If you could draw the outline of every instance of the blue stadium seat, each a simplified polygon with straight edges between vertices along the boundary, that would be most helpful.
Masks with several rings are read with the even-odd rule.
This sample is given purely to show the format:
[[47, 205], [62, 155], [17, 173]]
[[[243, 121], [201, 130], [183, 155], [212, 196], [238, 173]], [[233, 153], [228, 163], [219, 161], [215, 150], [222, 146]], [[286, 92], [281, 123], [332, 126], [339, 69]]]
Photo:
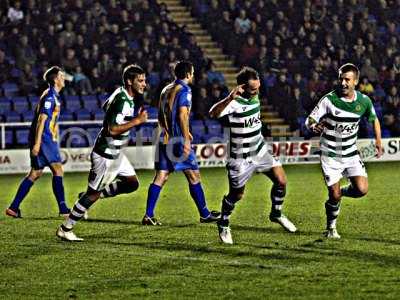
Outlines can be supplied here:
[[207, 130], [209, 135], [211, 135], [220, 136], [222, 133], [222, 128], [221, 124], [217, 123], [206, 123], [207, 125]]
[[146, 109], [148, 113], [148, 118], [151, 119], [157, 119], [158, 117], [158, 109], [154, 107], [150, 107], [146, 108]]
[[21, 122], [21, 115], [18, 113], [14, 111], [11, 111], [6, 114], [8, 115], [5, 115], [6, 122]]
[[25, 111], [29, 110], [29, 104], [26, 97], [13, 97], [12, 99], [13, 107], [15, 111], [20, 113]]
[[73, 111], [77, 110], [81, 108], [81, 102], [79, 96], [73, 95], [68, 95], [70, 96], [65, 96], [65, 106], [67, 110]]
[[62, 121], [72, 121], [76, 118], [74, 118], [74, 114], [73, 113], [69, 111], [64, 109], [65, 110], [61, 110], [61, 112], [59, 120]]
[[5, 143], [6, 147], [9, 147], [13, 145], [14, 143], [14, 131], [11, 129], [6, 129], [5, 132]]
[[30, 130], [24, 129], [18, 129], [16, 132], [16, 143], [21, 146], [26, 146], [28, 145], [29, 131]]
[[83, 107], [88, 110], [93, 112], [99, 108], [99, 103], [96, 97], [97, 96], [83, 96]]
[[7, 114], [10, 110], [11, 112], [11, 102], [8, 98], [2, 97], [0, 99], [0, 115], [5, 114]]
[[31, 110], [27, 111], [26, 111], [21, 114], [22, 118], [22, 121], [25, 122], [32, 122], [34, 117], [34, 112]]
[[19, 69], [14, 67], [11, 71], [10, 75], [14, 78], [18, 78], [22, 75], [22, 71]]
[[4, 92], [4, 95], [7, 97], [12, 97], [17, 95], [19, 90], [17, 84], [8, 82], [6, 82], [1, 85], [1, 86]]
[[391, 133], [390, 130], [389, 130], [385, 128], [383, 128], [382, 131], [382, 138], [389, 138], [391, 137]]
[[40, 98], [37, 96], [29, 96], [28, 99], [28, 103], [29, 101], [32, 110], [35, 109], [36, 105], [39, 101]]
[[204, 142], [204, 138], [206, 134], [206, 128], [203, 121], [201, 120], [194, 120], [192, 121], [191, 122], [191, 131], [193, 138], [193, 143], [197, 144], [202, 143]]
[[98, 96], [98, 100], [99, 100], [101, 105], [108, 99], [109, 95], [107, 94], [99, 94]]
[[104, 119], [104, 115], [105, 115], [103, 110], [101, 109], [99, 109], [93, 112], [94, 118], [96, 120], [102, 120]]
[[79, 120], [91, 120], [91, 112], [89, 110], [85, 109], [80, 109], [76, 111], [75, 110], [76, 119]]

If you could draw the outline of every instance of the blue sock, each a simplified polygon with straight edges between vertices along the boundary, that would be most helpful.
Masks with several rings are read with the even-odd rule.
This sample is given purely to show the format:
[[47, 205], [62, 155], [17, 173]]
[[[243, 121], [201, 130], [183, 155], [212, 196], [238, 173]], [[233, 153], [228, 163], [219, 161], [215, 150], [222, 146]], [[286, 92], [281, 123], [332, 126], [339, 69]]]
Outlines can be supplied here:
[[189, 183], [189, 187], [190, 193], [193, 199], [194, 200], [200, 214], [200, 216], [204, 218], [209, 216], [210, 212], [207, 207], [204, 192], [202, 188], [200, 181], [199, 183], [193, 185]]
[[21, 203], [28, 193], [30, 189], [34, 183], [26, 177], [25, 177], [23, 181], [21, 183], [18, 189], [14, 199], [10, 206], [10, 208], [14, 210], [18, 210]]
[[153, 183], [151, 184], [150, 185], [148, 191], [147, 203], [146, 210], [146, 216], [150, 217], [150, 218], [154, 217], [154, 210], [159, 197], [160, 192], [162, 188], [159, 186]]
[[61, 213], [67, 213], [69, 212], [69, 208], [66, 206], [65, 199], [63, 181], [63, 177], [61, 176], [53, 176], [52, 184], [53, 188], [53, 192], [56, 198], [58, 205], [60, 214]]

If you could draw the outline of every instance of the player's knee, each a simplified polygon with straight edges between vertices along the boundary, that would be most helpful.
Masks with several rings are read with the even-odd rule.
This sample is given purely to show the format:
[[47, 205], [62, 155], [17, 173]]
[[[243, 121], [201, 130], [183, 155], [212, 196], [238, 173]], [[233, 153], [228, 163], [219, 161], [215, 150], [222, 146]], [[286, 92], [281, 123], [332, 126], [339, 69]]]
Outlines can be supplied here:
[[28, 176], [28, 179], [34, 182], [35, 181], [41, 177], [43, 173], [42, 171], [38, 171], [34, 170], [36, 171], [31, 171]]
[[357, 189], [359, 197], [365, 196], [368, 192], [368, 184], [362, 184], [364, 185], [357, 186]]
[[157, 185], [162, 187], [167, 181], [169, 176], [169, 175], [164, 173], [160, 173], [156, 175], [153, 181], [153, 183]]
[[234, 191], [236, 192], [230, 192], [227, 197], [229, 199], [233, 201], [234, 202], [236, 202], [242, 199], [244, 194], [244, 192]]
[[126, 178], [125, 180], [117, 182], [118, 186], [119, 193], [131, 193], [135, 191], [139, 188], [139, 182], [136, 177], [131, 177], [133, 178]]
[[334, 190], [336, 191], [332, 191], [329, 196], [330, 199], [336, 201], [334, 202], [338, 202], [342, 199], [341, 198], [342, 195], [340, 190]]

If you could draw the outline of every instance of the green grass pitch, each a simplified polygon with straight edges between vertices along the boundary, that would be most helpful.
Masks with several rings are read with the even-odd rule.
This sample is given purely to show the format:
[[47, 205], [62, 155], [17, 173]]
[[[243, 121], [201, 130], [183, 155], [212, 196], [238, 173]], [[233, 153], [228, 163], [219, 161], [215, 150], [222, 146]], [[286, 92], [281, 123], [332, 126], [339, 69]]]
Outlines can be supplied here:
[[[91, 208], [89, 221], [79, 223], [74, 231], [86, 240], [82, 243], [69, 243], [58, 240], [55, 235], [56, 228], [63, 220], [57, 216], [57, 210], [51, 187], [50, 176], [46, 175], [36, 183], [21, 208], [24, 218], [17, 220], [5, 217], [3, 210], [0, 219], [0, 299], [23, 299], [27, 298], [58, 299], [319, 299], [399, 299], [400, 295], [400, 192], [400, 163], [377, 163], [368, 165], [370, 188], [369, 195], [361, 199], [343, 199], [342, 211], [338, 221], [338, 229], [343, 239], [336, 241], [322, 239], [325, 222], [324, 205], [326, 191], [318, 165], [286, 166], [288, 189], [284, 210], [300, 230], [295, 234], [286, 233], [279, 226], [268, 221], [267, 217], [270, 207], [269, 193], [271, 184], [263, 175], [254, 176], [248, 184], [244, 199], [237, 206], [231, 219], [234, 246], [220, 244], [215, 224], [199, 224], [199, 217], [189, 194], [185, 178], [182, 174], [173, 174], [162, 192], [156, 213], [164, 224], [159, 227], [142, 227], [140, 222], [144, 212], [148, 185], [152, 179], [153, 171], [138, 171], [141, 183], [140, 189], [134, 194], [101, 200]], [[221, 198], [228, 188], [225, 169], [202, 169], [202, 178], [210, 209], [219, 209]], [[65, 187], [68, 203], [72, 206], [78, 193], [86, 187], [86, 173], [65, 174]], [[0, 208], [5, 209], [14, 195], [22, 176], [0, 176]]]

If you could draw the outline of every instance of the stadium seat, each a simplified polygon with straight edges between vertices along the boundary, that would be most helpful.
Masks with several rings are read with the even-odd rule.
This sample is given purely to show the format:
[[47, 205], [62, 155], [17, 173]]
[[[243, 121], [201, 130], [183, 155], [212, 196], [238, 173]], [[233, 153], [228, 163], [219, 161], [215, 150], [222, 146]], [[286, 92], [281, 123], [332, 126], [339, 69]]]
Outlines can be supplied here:
[[75, 110], [76, 119], [79, 120], [91, 120], [91, 112], [89, 110], [85, 109], [80, 109], [76, 111]]
[[26, 146], [28, 145], [29, 131], [30, 130], [24, 129], [18, 129], [16, 132], [16, 143], [20, 146]]
[[14, 143], [14, 131], [11, 129], [6, 129], [5, 132], [5, 145], [7, 148], [13, 145]]
[[7, 83], [3, 83], [1, 87], [2, 87], [4, 94], [7, 97], [11, 97], [16, 96], [19, 90], [18, 85], [14, 83], [6, 82]]
[[209, 135], [211, 135], [220, 136], [222, 133], [222, 128], [221, 124], [217, 123], [208, 123], [206, 122], [207, 127], [207, 131]]
[[3, 97], [1, 97], [0, 100], [0, 115], [7, 114], [10, 110], [11, 112], [11, 103], [10, 99]]
[[157, 119], [158, 117], [158, 109], [154, 107], [150, 107], [146, 108], [146, 109], [148, 113], [148, 118], [151, 119]]
[[88, 110], [93, 112], [99, 108], [99, 103], [96, 97], [94, 96], [83, 96], [83, 107]]
[[21, 113], [30, 109], [29, 104], [26, 97], [13, 97], [12, 99], [13, 107], [14, 111]]
[[21, 114], [22, 118], [22, 122], [32, 122], [34, 117], [34, 112], [31, 110], [27, 111], [26, 111]]
[[72, 121], [76, 118], [74, 118], [74, 114], [73, 113], [69, 111], [64, 109], [65, 110], [61, 110], [61, 112], [59, 120], [62, 121]]
[[32, 110], [35, 109], [36, 106], [39, 101], [40, 98], [37, 96], [29, 96], [28, 99], [28, 103], [29, 101]]
[[71, 111], [74, 111], [79, 109], [83, 106], [81, 106], [81, 102], [79, 96], [71, 95], [67, 96], [65, 96], [65, 108]]
[[21, 70], [17, 68], [13, 68], [11, 71], [10, 75], [12, 75], [10, 76], [14, 78], [18, 78], [22, 75], [22, 71]]
[[389, 138], [391, 137], [391, 133], [390, 130], [389, 130], [385, 128], [383, 128], [382, 131], [382, 138]]
[[102, 120], [104, 119], [104, 115], [105, 115], [103, 110], [101, 109], [97, 109], [97, 110], [93, 112], [94, 118], [96, 120]]
[[107, 94], [99, 94], [98, 96], [98, 100], [99, 100], [101, 105], [108, 99], [109, 95]]
[[5, 116], [5, 121], [8, 122], [21, 122], [21, 117], [20, 113], [13, 111], [8, 112]]

